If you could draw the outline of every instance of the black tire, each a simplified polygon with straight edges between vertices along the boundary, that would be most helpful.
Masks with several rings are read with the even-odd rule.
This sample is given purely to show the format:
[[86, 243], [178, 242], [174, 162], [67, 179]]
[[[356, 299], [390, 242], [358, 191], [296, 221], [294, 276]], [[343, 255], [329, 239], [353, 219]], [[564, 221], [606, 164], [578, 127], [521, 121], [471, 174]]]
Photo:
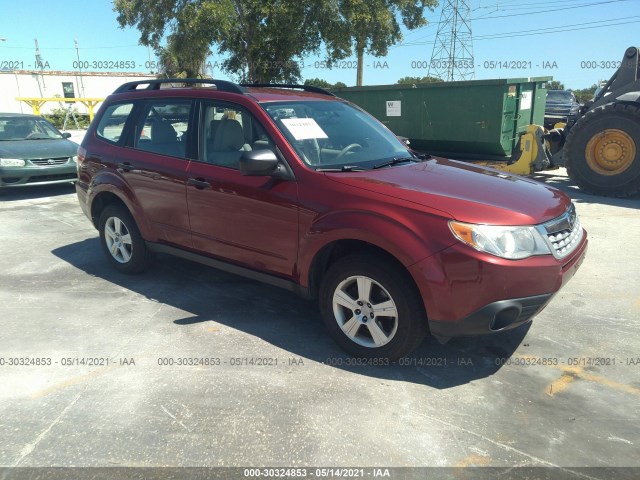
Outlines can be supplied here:
[[101, 213], [99, 219], [99, 230], [102, 249], [112, 266], [120, 272], [128, 274], [140, 273], [148, 267], [152, 258], [152, 254], [148, 249], [130, 212], [124, 207], [120, 205], [108, 205]]
[[[395, 263], [370, 254], [355, 254], [340, 259], [328, 269], [321, 283], [319, 299], [321, 313], [325, 324], [332, 338], [347, 352], [355, 357], [388, 359], [392, 361], [407, 355], [422, 342], [428, 330], [426, 316], [422, 301], [415, 285], [405, 270]], [[395, 305], [396, 317], [380, 315], [383, 303], [389, 305], [390, 300]], [[338, 292], [348, 295], [348, 302], [351, 307], [334, 304], [334, 295]], [[367, 303], [366, 295], [361, 295], [357, 277], [366, 285], [368, 280], [372, 281]], [[378, 340], [386, 338], [386, 343], [374, 341], [374, 331]], [[352, 332], [351, 336], [343, 331], [343, 327]], [[366, 321], [361, 320], [366, 316]]]
[[[569, 177], [585, 192], [598, 195], [621, 197], [627, 197], [640, 194], [640, 105], [617, 103], [609, 103], [586, 113], [571, 129], [567, 137], [563, 152]], [[598, 136], [605, 131], [616, 131], [617, 139], [608, 136], [611, 140], [602, 140], [598, 144]], [[602, 152], [606, 150], [595, 147], [602, 146], [608, 143], [613, 146], [610, 159], [606, 159]]]

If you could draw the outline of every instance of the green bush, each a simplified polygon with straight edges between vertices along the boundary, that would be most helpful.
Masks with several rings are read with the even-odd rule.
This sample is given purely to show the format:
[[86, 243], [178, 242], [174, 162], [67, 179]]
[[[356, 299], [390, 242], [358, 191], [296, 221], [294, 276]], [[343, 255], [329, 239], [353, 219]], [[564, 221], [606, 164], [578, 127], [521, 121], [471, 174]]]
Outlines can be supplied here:
[[[62, 130], [64, 122], [68, 109], [61, 106], [54, 109], [49, 113], [41, 115], [46, 119], [52, 123], [57, 128]], [[79, 127], [82, 129], [87, 128], [90, 122], [88, 114], [80, 114], [75, 106], [72, 110], [78, 122]], [[75, 129], [76, 127], [72, 114], [68, 116], [67, 123], [67, 129]]]

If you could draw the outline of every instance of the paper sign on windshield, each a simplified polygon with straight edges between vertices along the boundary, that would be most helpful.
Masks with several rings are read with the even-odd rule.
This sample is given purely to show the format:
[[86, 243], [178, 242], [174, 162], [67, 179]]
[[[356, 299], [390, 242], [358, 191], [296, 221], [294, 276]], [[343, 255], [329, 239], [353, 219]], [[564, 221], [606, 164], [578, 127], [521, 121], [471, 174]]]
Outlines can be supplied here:
[[316, 122], [313, 118], [295, 118], [293, 119], [282, 119], [282, 122], [292, 134], [296, 140], [304, 140], [322, 138], [328, 138], [326, 134]]

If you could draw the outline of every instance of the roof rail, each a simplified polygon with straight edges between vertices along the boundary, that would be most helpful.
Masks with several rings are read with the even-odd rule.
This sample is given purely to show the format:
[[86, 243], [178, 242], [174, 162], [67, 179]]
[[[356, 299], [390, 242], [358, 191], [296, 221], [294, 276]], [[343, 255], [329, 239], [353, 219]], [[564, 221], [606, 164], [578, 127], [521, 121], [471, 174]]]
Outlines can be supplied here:
[[144, 85], [149, 85], [145, 88], [148, 90], [159, 90], [162, 84], [169, 84], [176, 83], [192, 85], [201, 84], [215, 85], [217, 90], [226, 92], [244, 94], [245, 90], [240, 86], [232, 82], [221, 80], [208, 79], [178, 78], [168, 78], [166, 79], [157, 79], [136, 81], [125, 83], [116, 89], [113, 93], [115, 94], [138, 90], [137, 86]]
[[325, 95], [334, 96], [335, 98], [335, 94], [323, 88], [310, 85], [283, 84], [274, 83], [270, 84], [266, 83], [254, 83], [252, 84], [244, 83], [239, 86], [246, 87], [269, 87], [278, 88], [301, 89], [308, 92], [318, 93]]

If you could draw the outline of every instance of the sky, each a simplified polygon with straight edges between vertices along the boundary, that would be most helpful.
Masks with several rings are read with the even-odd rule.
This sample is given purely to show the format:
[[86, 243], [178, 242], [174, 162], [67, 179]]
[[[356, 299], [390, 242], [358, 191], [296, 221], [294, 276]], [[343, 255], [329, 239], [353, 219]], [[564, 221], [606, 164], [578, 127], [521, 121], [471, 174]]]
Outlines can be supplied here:
[[[625, 50], [630, 46], [640, 46], [640, 0], [538, 0], [467, 0], [471, 13], [475, 79], [512, 78], [550, 76], [572, 89], [586, 88], [611, 76], [622, 59]], [[79, 59], [84, 70], [97, 71], [150, 72], [156, 60], [153, 51], [139, 44], [139, 32], [134, 28], [120, 29], [110, 0], [69, 0], [55, 4], [32, 0], [13, 2], [3, 0], [0, 28], [0, 58], [0, 69], [33, 69], [35, 64], [35, 39], [37, 39], [44, 67], [53, 70], [77, 71]], [[390, 49], [386, 57], [365, 56], [364, 85], [390, 84], [405, 76], [426, 77], [442, 8], [433, 11], [425, 10], [427, 26], [411, 31], [403, 30], [403, 41]], [[355, 58], [347, 59], [332, 69], [325, 68], [321, 55], [303, 58], [302, 79], [322, 78], [332, 83], [340, 81], [350, 86], [356, 82]], [[215, 53], [207, 59], [208, 73], [215, 78], [236, 80], [219, 68], [224, 58]]]

